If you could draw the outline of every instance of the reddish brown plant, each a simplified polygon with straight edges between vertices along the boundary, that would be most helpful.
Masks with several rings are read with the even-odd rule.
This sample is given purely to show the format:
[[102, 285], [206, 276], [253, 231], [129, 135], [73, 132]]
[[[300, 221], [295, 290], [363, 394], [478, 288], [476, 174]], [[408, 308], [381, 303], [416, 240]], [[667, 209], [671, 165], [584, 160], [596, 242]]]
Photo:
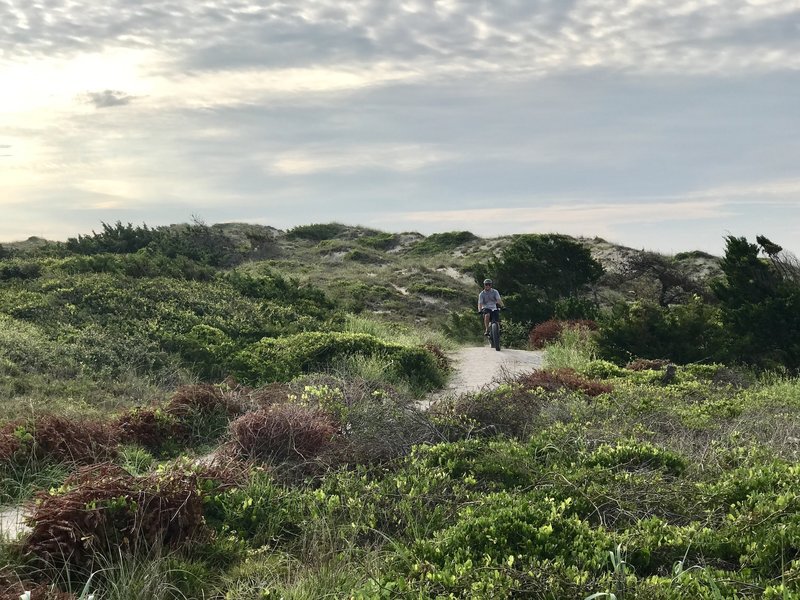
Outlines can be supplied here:
[[338, 430], [336, 422], [330, 414], [316, 407], [310, 407], [287, 403], [270, 406], [244, 415], [231, 423], [232, 444], [235, 454], [243, 458], [256, 459], [281, 459], [288, 460], [307, 459], [318, 455], [332, 446]]
[[530, 346], [537, 349], [541, 349], [547, 344], [557, 340], [565, 328], [583, 328], [591, 331], [595, 331], [599, 328], [596, 322], [591, 320], [553, 320], [546, 321], [535, 326], [529, 333], [529, 342]]
[[556, 370], [539, 370], [523, 375], [516, 380], [525, 387], [531, 389], [541, 388], [547, 391], [557, 391], [562, 390], [579, 391], [591, 397], [597, 396], [604, 393], [610, 393], [613, 389], [611, 385], [597, 380], [590, 380], [578, 375], [573, 369], [558, 369]]

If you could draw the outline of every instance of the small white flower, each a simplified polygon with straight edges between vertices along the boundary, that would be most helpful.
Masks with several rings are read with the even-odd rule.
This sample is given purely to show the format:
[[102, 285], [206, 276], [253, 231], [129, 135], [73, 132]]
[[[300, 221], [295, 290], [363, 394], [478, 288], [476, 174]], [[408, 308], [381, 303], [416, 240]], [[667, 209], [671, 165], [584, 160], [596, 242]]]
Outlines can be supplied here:
[[31, 591], [26, 591], [20, 596], [20, 600], [31, 600]]

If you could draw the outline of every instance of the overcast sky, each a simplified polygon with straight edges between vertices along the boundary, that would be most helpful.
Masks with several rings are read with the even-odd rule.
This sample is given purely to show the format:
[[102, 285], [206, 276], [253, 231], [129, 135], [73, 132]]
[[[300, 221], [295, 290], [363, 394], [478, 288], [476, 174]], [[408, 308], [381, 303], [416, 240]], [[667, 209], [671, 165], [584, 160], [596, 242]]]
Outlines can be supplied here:
[[601, 237], [627, 246], [670, 252], [698, 249], [720, 254], [727, 234], [753, 238], [760, 232], [800, 255], [800, 0], [313, 0], [248, 2], [243, 0], [0, 0], [0, 243], [35, 235], [57, 240], [100, 229], [102, 221], [157, 225], [201, 219], [207, 223], [245, 221], [279, 227], [334, 221], [393, 231], [436, 232], [467, 229], [484, 236], [529, 232], [552, 232]]

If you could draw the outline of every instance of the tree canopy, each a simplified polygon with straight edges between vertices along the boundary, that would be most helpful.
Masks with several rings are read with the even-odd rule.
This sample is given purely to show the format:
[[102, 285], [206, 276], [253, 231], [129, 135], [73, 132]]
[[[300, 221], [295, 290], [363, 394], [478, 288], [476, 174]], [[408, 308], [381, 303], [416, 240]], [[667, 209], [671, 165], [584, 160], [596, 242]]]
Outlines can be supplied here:
[[475, 273], [476, 281], [481, 282], [484, 277], [491, 277], [500, 291], [512, 305], [515, 319], [534, 322], [542, 322], [552, 317], [559, 302], [578, 297], [603, 274], [603, 268], [592, 256], [587, 248], [567, 236], [556, 234], [527, 234], [516, 236], [500, 257], [490, 259], [485, 265], [480, 265]]

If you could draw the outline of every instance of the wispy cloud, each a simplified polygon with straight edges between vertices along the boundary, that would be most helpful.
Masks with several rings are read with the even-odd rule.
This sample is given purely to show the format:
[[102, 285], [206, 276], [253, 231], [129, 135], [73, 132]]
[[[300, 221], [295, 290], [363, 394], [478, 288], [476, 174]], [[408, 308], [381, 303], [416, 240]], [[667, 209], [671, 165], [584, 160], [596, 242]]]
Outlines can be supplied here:
[[620, 225], [640, 223], [658, 223], [670, 221], [688, 221], [723, 218], [731, 214], [725, 203], [721, 201], [691, 201], [640, 203], [582, 203], [572, 200], [554, 204], [547, 204], [523, 208], [498, 208], [439, 210], [393, 213], [376, 220], [388, 223], [400, 223], [421, 225], [440, 224], [449, 227], [464, 227], [484, 232], [496, 229], [498, 225], [505, 229], [512, 226], [525, 230], [535, 229], [539, 231], [570, 231], [588, 234], [601, 223], [610, 228]]
[[715, 72], [756, 68], [783, 68], [800, 65], [800, 38], [797, 34], [800, 10], [795, 0], [756, 2], [745, 0], [655, 0], [647, 2], [636, 0], [534, 0], [523, 3], [501, 0], [488, 4], [478, 0], [388, 3], [383, 0], [367, 0], [344, 4], [330, 0], [310, 0], [300, 3], [269, 2], [253, 5], [237, 0], [223, 0], [199, 5], [178, 0], [155, 5], [116, 0], [100, 3], [83, 0], [56, 0], [46, 3], [0, 4], [0, 48], [6, 56], [71, 54], [118, 46], [145, 48], [157, 46], [187, 69], [220, 71], [251, 67], [288, 68], [306, 65], [390, 63], [429, 69], [438, 64], [451, 69], [555, 72], [564, 69], [604, 66], [638, 71]]
[[572, 233], [629, 235], [694, 244], [696, 236], [719, 237], [715, 224], [733, 231], [757, 222], [764, 232], [796, 230], [800, 127], [795, 100], [800, 94], [800, 5], [797, 0], [459, 0], [248, 2], [241, 0], [134, 2], [127, 0], [33, 0], [0, 2], [0, 128], [4, 133], [1, 206], [18, 206], [20, 222], [49, 221], [66, 236], [89, 218], [136, 214], [154, 224], [186, 219], [201, 208], [208, 220], [273, 218], [288, 226], [319, 219], [380, 223], [387, 227], [485, 227], [484, 234], [544, 228]]

